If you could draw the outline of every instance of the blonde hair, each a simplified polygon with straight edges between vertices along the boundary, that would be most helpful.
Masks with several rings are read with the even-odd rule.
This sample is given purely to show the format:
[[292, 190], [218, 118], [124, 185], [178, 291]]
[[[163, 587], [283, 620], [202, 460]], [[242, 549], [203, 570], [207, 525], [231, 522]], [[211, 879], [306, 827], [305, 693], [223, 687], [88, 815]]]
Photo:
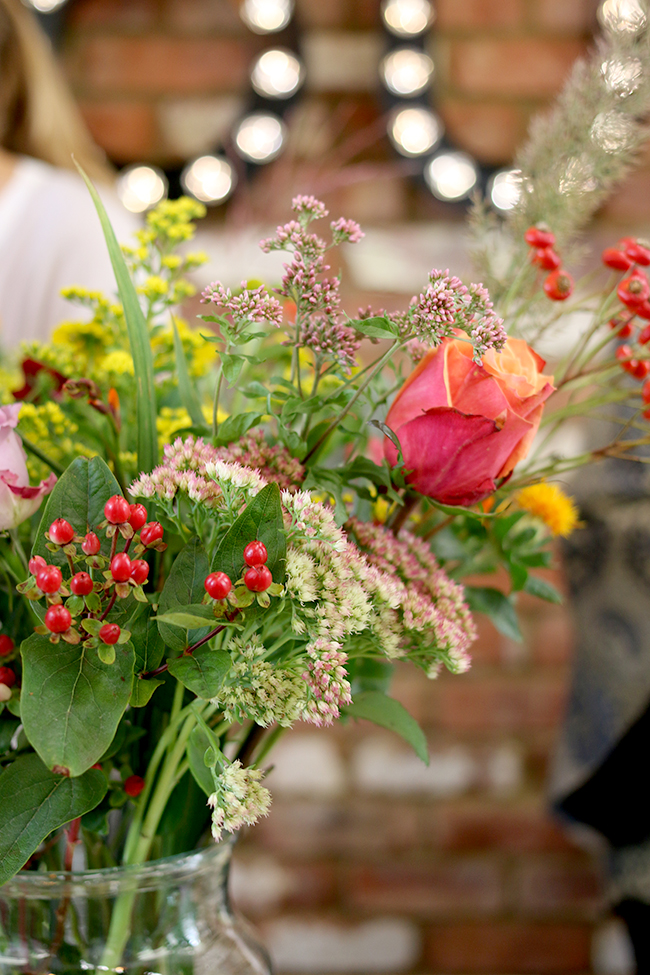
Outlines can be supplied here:
[[58, 167], [75, 170], [73, 157], [92, 178], [103, 181], [111, 181], [113, 173], [102, 152], [92, 140], [46, 37], [33, 16], [19, 0], [0, 0], [0, 144], [9, 151], [35, 157]]

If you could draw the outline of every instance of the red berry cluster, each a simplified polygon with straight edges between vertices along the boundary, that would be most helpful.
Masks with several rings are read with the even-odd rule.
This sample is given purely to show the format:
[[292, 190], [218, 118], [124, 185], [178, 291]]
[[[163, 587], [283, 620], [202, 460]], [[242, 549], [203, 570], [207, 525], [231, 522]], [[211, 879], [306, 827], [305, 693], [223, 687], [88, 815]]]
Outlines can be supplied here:
[[574, 283], [572, 277], [561, 266], [562, 262], [560, 257], [554, 248], [556, 240], [555, 236], [545, 224], [538, 224], [528, 228], [524, 235], [525, 242], [531, 247], [531, 261], [541, 269], [550, 272], [545, 278], [543, 286], [544, 291], [551, 300], [558, 301], [566, 300], [573, 293]]
[[[48, 551], [63, 552], [70, 575], [65, 581], [60, 565], [48, 564], [44, 556], [36, 555], [29, 560], [30, 578], [17, 587], [22, 594], [33, 600], [45, 598], [47, 606], [44, 617], [44, 626], [36, 628], [37, 632], [49, 633], [53, 643], [60, 638], [70, 643], [109, 648], [128, 639], [129, 634], [122, 631], [117, 624], [105, 621], [116, 600], [133, 595], [139, 602], [148, 600], [141, 588], [148, 580], [149, 564], [143, 557], [130, 558], [129, 549], [134, 542], [134, 554], [141, 557], [147, 549], [164, 550], [162, 526], [157, 522], [147, 522], [147, 510], [142, 504], [130, 504], [122, 495], [114, 495], [104, 505], [104, 521], [96, 528], [107, 537], [106, 548], [102, 554], [102, 542], [96, 531], [88, 531], [84, 536], [76, 535], [73, 526], [63, 518], [57, 518], [51, 524], [46, 534]], [[111, 662], [111, 652], [106, 650], [100, 653], [105, 662]], [[119, 536], [125, 540], [122, 551], [117, 551]]]
[[[252, 593], [265, 593], [273, 583], [272, 574], [266, 565], [268, 554], [265, 544], [257, 539], [246, 545], [243, 552], [244, 562], [248, 567], [239, 581]], [[232, 581], [225, 572], [211, 572], [205, 579], [204, 586], [208, 596], [215, 600], [225, 600], [233, 589]]]
[[[635, 319], [638, 318], [650, 323], [650, 281], [640, 268], [650, 266], [650, 247], [635, 238], [625, 237], [620, 239], [615, 247], [606, 248], [601, 255], [604, 265], [614, 270], [629, 272], [620, 281], [616, 290], [617, 297], [627, 310], [615, 316], [610, 320], [609, 325], [620, 339], [635, 337], [636, 329]], [[643, 404], [650, 404], [650, 359], [638, 358], [630, 345], [624, 344], [619, 346], [615, 354], [623, 369], [638, 380], [645, 380], [642, 391]], [[650, 324], [646, 324], [635, 338], [638, 345], [647, 345], [650, 341]], [[646, 409], [643, 414], [646, 419], [650, 419], [650, 409]]]

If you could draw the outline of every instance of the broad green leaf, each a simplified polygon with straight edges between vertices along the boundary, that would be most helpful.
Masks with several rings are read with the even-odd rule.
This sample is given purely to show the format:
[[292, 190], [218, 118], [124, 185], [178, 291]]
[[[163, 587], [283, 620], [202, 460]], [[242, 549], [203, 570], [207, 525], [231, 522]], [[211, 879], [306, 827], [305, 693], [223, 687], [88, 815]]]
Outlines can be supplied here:
[[396, 325], [387, 318], [381, 316], [377, 316], [366, 319], [356, 319], [348, 321], [348, 326], [363, 334], [373, 337], [390, 339], [396, 337], [398, 333], [398, 329]]
[[95, 808], [102, 801], [107, 789], [107, 777], [99, 770], [90, 769], [76, 779], [51, 772], [34, 753], [21, 756], [0, 774], [0, 821], [2, 825], [0, 832], [0, 886], [19, 870], [48, 835], [53, 831]]
[[510, 575], [512, 591], [519, 591], [525, 588], [528, 577], [528, 571], [525, 566], [513, 559], [508, 559], [506, 567]]
[[258, 381], [252, 381], [245, 387], [239, 389], [239, 392], [247, 398], [261, 398], [266, 399], [269, 391], [263, 384]]
[[480, 612], [488, 616], [499, 631], [505, 636], [518, 642], [522, 642], [522, 635], [520, 630], [515, 607], [512, 598], [505, 595], [496, 588], [465, 586], [465, 598], [472, 612]]
[[523, 590], [532, 595], [547, 601], [560, 605], [563, 601], [563, 596], [555, 587], [542, 578], [538, 576], [529, 575]]
[[[45, 533], [53, 520], [63, 517], [71, 523], [76, 532], [83, 535], [89, 530], [94, 530], [99, 523], [104, 520], [104, 505], [111, 496], [122, 493], [119, 484], [105, 462], [99, 456], [88, 459], [81, 456], [75, 459], [58, 480], [45, 505], [31, 555], [41, 555], [49, 563], [67, 566], [67, 559], [62, 550], [52, 553], [46, 547]], [[102, 543], [102, 554], [109, 555], [110, 541], [104, 537]]]
[[272, 574], [274, 583], [283, 583], [285, 574], [286, 543], [279, 489], [276, 483], [271, 483], [261, 490], [247, 505], [244, 511], [235, 521], [222, 540], [213, 558], [212, 571], [224, 571], [234, 583], [241, 576], [244, 566], [243, 552], [246, 545], [253, 540], [260, 540], [265, 544], [268, 554], [267, 565]]
[[157, 687], [165, 682], [155, 678], [145, 679], [141, 679], [135, 676], [129, 703], [131, 707], [139, 708], [147, 705]]
[[131, 633], [131, 639], [135, 652], [135, 674], [147, 673], [157, 668], [161, 663], [165, 650], [165, 644], [160, 635], [156, 621], [150, 614], [151, 607], [142, 605], [139, 612], [127, 622]]
[[226, 445], [239, 439], [250, 429], [258, 424], [265, 414], [254, 412], [240, 413], [227, 417], [219, 426], [218, 435], [215, 441], [215, 445]]
[[188, 413], [194, 426], [201, 428], [207, 428], [197, 393], [189, 374], [188, 366], [182, 341], [179, 335], [175, 320], [172, 318], [174, 344], [178, 389], [181, 401]]
[[[303, 399], [299, 397], [289, 397], [284, 404], [281, 413], [282, 418], [286, 419], [296, 415], [309, 415], [317, 412], [325, 408], [325, 404], [322, 397], [318, 396], [308, 399]], [[326, 407], [330, 408], [333, 404], [328, 402]]]
[[72, 646], [62, 641], [53, 645], [46, 636], [34, 634], [22, 643], [23, 679], [21, 695], [21, 715], [27, 738], [48, 768], [68, 769], [71, 776], [78, 776], [99, 760], [112, 741], [119, 722], [129, 701], [133, 677], [134, 651], [130, 643], [116, 646], [116, 662], [110, 666], [102, 663], [95, 649], [85, 648], [82, 644]]
[[[183, 611], [188, 605], [199, 603], [205, 594], [204, 582], [210, 571], [206, 554], [198, 538], [194, 538], [179, 553], [173, 564], [161, 593], [158, 612], [162, 616], [170, 612]], [[208, 623], [203, 627], [184, 630], [161, 621], [157, 621], [159, 632], [165, 644], [174, 651], [181, 652], [207, 634], [211, 628]]]
[[157, 411], [152, 352], [148, 328], [137, 295], [121, 250], [103, 204], [94, 186], [82, 168], [77, 164], [80, 173], [85, 181], [95, 205], [106, 241], [124, 312], [135, 373], [136, 395], [136, 421], [138, 468], [139, 472], [149, 472], [156, 466], [158, 454], [156, 422]]
[[368, 691], [356, 696], [352, 703], [343, 709], [343, 713], [356, 718], [366, 719], [399, 735], [411, 746], [422, 761], [428, 765], [429, 759], [427, 742], [423, 731], [417, 722], [402, 705], [396, 700], [379, 691]]
[[219, 352], [224, 377], [229, 385], [233, 385], [239, 376], [245, 362], [245, 358], [241, 355], [235, 354], [228, 354], [224, 352]]
[[169, 661], [169, 673], [200, 698], [210, 699], [216, 696], [224, 678], [230, 669], [232, 661], [230, 656], [226, 651], [210, 649], [208, 644], [204, 644], [190, 655], [184, 655]]
[[166, 623], [172, 626], [189, 629], [205, 626], [207, 621], [216, 626], [217, 622], [210, 607], [204, 607], [206, 611], [205, 615], [201, 615], [180, 611], [172, 611], [156, 617], [158, 622]]
[[370, 691], [379, 691], [384, 693], [388, 691], [395, 667], [387, 661], [378, 660], [366, 657], [359, 657], [348, 660], [347, 668], [351, 679], [353, 700], [356, 700], [357, 696]]
[[214, 748], [213, 742], [203, 726], [197, 725], [190, 734], [186, 751], [190, 770], [198, 786], [209, 796], [214, 792], [214, 780], [210, 769], [203, 759], [208, 748]]

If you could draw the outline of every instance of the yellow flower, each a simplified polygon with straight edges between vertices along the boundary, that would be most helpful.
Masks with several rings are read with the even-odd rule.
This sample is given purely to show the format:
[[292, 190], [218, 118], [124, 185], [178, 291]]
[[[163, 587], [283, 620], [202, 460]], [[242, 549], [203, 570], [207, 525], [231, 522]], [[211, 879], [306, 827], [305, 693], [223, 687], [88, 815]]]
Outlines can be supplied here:
[[540, 483], [524, 488], [517, 493], [516, 500], [519, 506], [544, 522], [554, 536], [568, 537], [575, 528], [580, 526], [578, 510], [571, 497], [567, 495], [556, 485], [545, 482]]
[[169, 290], [169, 283], [157, 275], [150, 275], [142, 286], [138, 287], [138, 292], [151, 300], [155, 300], [166, 295]]
[[116, 350], [111, 352], [101, 361], [100, 372], [106, 374], [112, 373], [118, 375], [134, 375], [134, 367], [131, 355], [125, 351], [121, 350]]
[[56, 345], [68, 346], [77, 354], [83, 355], [87, 361], [89, 351], [94, 349], [96, 353], [102, 353], [108, 341], [111, 337], [106, 327], [95, 321], [81, 322], [66, 321], [61, 323], [53, 332], [51, 342]]
[[378, 523], [383, 524], [385, 523], [392, 504], [385, 496], [379, 496], [373, 506], [373, 520]]

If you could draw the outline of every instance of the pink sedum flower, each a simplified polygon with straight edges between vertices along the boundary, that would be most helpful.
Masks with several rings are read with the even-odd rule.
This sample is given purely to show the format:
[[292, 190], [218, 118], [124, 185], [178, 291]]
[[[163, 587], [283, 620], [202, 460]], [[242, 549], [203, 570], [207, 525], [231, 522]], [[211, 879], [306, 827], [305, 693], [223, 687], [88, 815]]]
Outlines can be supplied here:
[[0, 407], [0, 530], [4, 530], [14, 528], [34, 513], [39, 507], [44, 496], [52, 490], [56, 481], [56, 476], [52, 474], [35, 487], [30, 486], [26, 463], [26, 457], [20, 437], [15, 431], [21, 406], [20, 404], [12, 404]]

